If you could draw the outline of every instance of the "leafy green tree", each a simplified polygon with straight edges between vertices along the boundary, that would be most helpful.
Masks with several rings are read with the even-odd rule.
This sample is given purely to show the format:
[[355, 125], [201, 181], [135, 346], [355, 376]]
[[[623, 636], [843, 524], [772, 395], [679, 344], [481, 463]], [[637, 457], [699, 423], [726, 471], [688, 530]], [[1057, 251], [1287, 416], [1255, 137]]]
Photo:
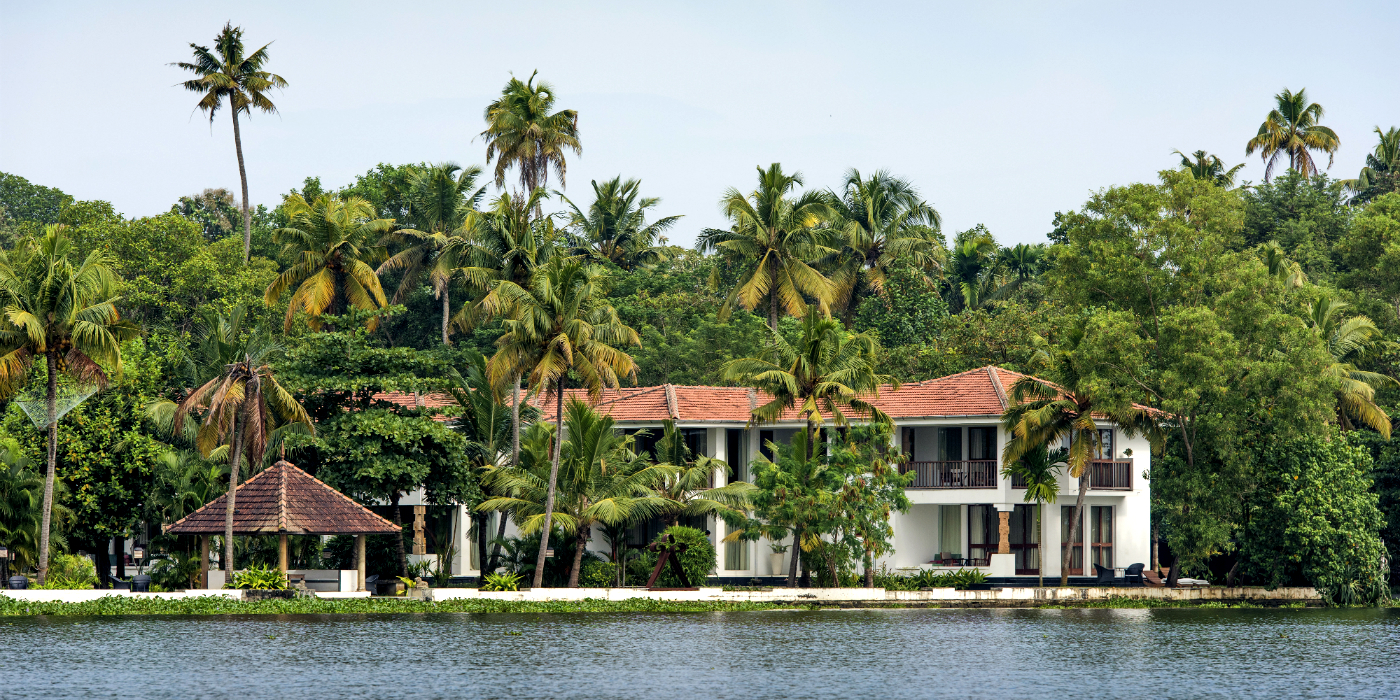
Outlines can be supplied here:
[[[371, 264], [384, 260], [385, 252], [377, 240], [392, 229], [393, 221], [371, 218], [374, 212], [367, 201], [354, 197], [343, 200], [323, 195], [309, 203], [299, 195], [291, 195], [284, 204], [290, 219], [287, 226], [275, 231], [275, 240], [284, 245], [285, 255], [297, 259], [296, 263], [281, 273], [265, 290], [265, 302], [270, 305], [276, 304], [285, 291], [293, 289], [285, 319], [285, 326], [289, 331], [296, 312], [307, 313], [312, 329], [320, 329], [322, 314], [339, 315], [349, 308], [369, 310], [386, 306], [387, 302], [377, 274]], [[370, 330], [377, 324], [377, 317], [369, 316]]]
[[6, 218], [14, 222], [30, 221], [43, 225], [60, 223], [60, 212], [74, 202], [74, 198], [58, 189], [33, 184], [23, 177], [9, 173], [0, 172], [0, 207], [4, 210]]
[[1372, 464], [1371, 455], [1354, 441], [1335, 433], [1327, 437], [1307, 436], [1274, 438], [1259, 450], [1261, 484], [1248, 506], [1243, 533], [1246, 573], [1263, 580], [1272, 588], [1301, 578], [1314, 585], [1327, 603], [1346, 605], [1374, 605], [1389, 598], [1387, 554], [1379, 533], [1385, 524], [1369, 474]]
[[1276, 240], [1290, 258], [1298, 262], [1309, 277], [1318, 280], [1329, 280], [1335, 272], [1334, 247], [1347, 237], [1353, 214], [1346, 204], [1345, 191], [1339, 182], [1322, 175], [1311, 178], [1289, 171], [1267, 183], [1250, 188], [1242, 194], [1244, 205], [1244, 239], [1241, 246], [1256, 246]]
[[553, 86], [543, 81], [535, 84], [535, 71], [525, 83], [512, 76], [503, 90], [500, 97], [487, 106], [484, 115], [487, 127], [480, 135], [486, 140], [488, 164], [495, 157], [494, 181], [498, 187], [504, 187], [506, 170], [514, 166], [517, 170], [523, 192], [530, 193], [548, 185], [549, 168], [553, 168], [563, 188], [566, 184], [566, 149], [581, 155], [577, 111], [568, 109], [554, 111], [556, 95]]
[[648, 224], [646, 220], [647, 211], [661, 203], [658, 197], [639, 198], [640, 180], [624, 180], [619, 176], [600, 185], [595, 181], [590, 182], [596, 198], [585, 212], [566, 197], [560, 196], [570, 208], [569, 216], [574, 255], [583, 255], [597, 262], [608, 261], [626, 270], [655, 265], [667, 257], [667, 249], [656, 244], [665, 242], [664, 232], [673, 226], [682, 216], [664, 217]]
[[[836, 467], [846, 472], [834, 504], [838, 514], [835, 534], [843, 544], [850, 548], [863, 565], [865, 588], [874, 588], [874, 561], [893, 550], [890, 541], [894, 535], [890, 517], [896, 512], [906, 513], [911, 505], [904, 490], [916, 477], [915, 473], [900, 474], [897, 463], [904, 457], [890, 450], [892, 430], [889, 424], [876, 423], [855, 427], [835, 441], [830, 460]], [[840, 581], [833, 570], [834, 586]]]
[[226, 99], [231, 116], [242, 189], [241, 205], [244, 227], [244, 261], [250, 259], [252, 236], [248, 189], [238, 116], [241, 112], [250, 118], [254, 108], [267, 113], [277, 113], [276, 107], [267, 94], [271, 89], [287, 87], [287, 81], [279, 75], [264, 70], [268, 57], [268, 44], [246, 55], [243, 40], [243, 29], [227, 24], [216, 37], [213, 49], [192, 43], [193, 61], [172, 64], [197, 76], [182, 83], [184, 89], [202, 95], [196, 107], [208, 115], [211, 124]]
[[1319, 173], [1310, 151], [1320, 151], [1329, 155], [1328, 168], [1332, 165], [1334, 155], [1340, 144], [1339, 138], [1333, 130], [1319, 123], [1325, 114], [1323, 106], [1308, 101], [1305, 88], [1293, 93], [1286, 88], [1275, 96], [1276, 108], [1270, 111], [1259, 128], [1257, 135], [1246, 144], [1246, 155], [1252, 155], [1257, 149], [1266, 165], [1265, 180], [1269, 180], [1280, 156], [1287, 158], [1291, 169], [1306, 177]]
[[1382, 194], [1357, 213], [1349, 230], [1335, 248], [1342, 271], [1337, 280], [1341, 286], [1359, 295], [1361, 303], [1371, 302], [1376, 310], [1373, 319], [1391, 318], [1400, 323], [1400, 193]]
[[[45, 486], [44, 476], [33, 468], [33, 460], [28, 458], [18, 440], [7, 437], [0, 440], [0, 540], [8, 546], [12, 570], [23, 570], [37, 566], [40, 534], [44, 517], [43, 505]], [[52, 542], [61, 548], [66, 543], [61, 528], [55, 528], [51, 535]], [[67, 519], [59, 516], [55, 521], [61, 523]], [[57, 505], [55, 509], [63, 509], [63, 505]]]
[[981, 224], [956, 235], [946, 270], [949, 293], [949, 304], [955, 313], [979, 307], [995, 293], [997, 286], [997, 261], [999, 249], [991, 233]]
[[[1007, 464], [1003, 471], [1006, 476], [1017, 478], [1025, 485], [1024, 502], [1035, 503], [1040, 511], [1038, 541], [1046, 544], [1044, 509], [1049, 504], [1057, 502], [1059, 494], [1059, 474], [1068, 456], [1068, 450], [1064, 448], [1051, 449], [1044, 445], [1027, 450], [1016, 462]], [[1043, 586], [1044, 560], [1043, 555], [1038, 567], [1039, 575], [1038, 586]]]
[[[626, 522], [660, 512], [668, 505], [664, 498], [651, 492], [649, 486], [673, 470], [667, 466], [650, 464], [634, 451], [634, 437], [619, 432], [611, 416], [601, 416], [585, 403], [574, 399], [568, 404], [561, 450], [556, 450], [558, 465], [538, 459], [544, 455], [537, 449], [525, 452], [533, 458], [519, 466], [496, 469], [491, 472], [491, 486], [511, 495], [489, 499], [478, 507], [485, 510], [508, 510], [514, 514], [522, 534], [530, 535], [551, 524], [574, 538], [574, 552], [567, 585], [575, 588], [592, 528], [596, 525]], [[533, 432], [537, 441], [545, 438], [544, 426], [537, 424]], [[541, 561], [536, 564], [537, 579], [541, 574]]]
[[118, 277], [112, 272], [104, 255], [91, 253], [80, 263], [75, 263], [68, 227], [50, 224], [40, 238], [23, 240], [15, 250], [0, 254], [0, 301], [6, 310], [0, 323], [0, 391], [9, 396], [25, 385], [35, 359], [43, 358], [45, 373], [46, 423], [48, 434], [47, 467], [38, 561], [38, 581], [43, 584], [48, 568], [49, 542], [57, 462], [58, 428], [58, 379], [62, 374], [81, 384], [107, 385], [109, 378], [108, 370], [120, 374], [122, 367], [120, 343], [137, 335], [139, 331], [121, 317], [116, 308]]
[[771, 443], [767, 446], [774, 458], [761, 457], [752, 465], [756, 490], [751, 497], [754, 518], [743, 525], [731, 527], [725, 541], [754, 540], [764, 536], [776, 542], [792, 535], [794, 544], [786, 585], [790, 588], [796, 587], [799, 551], [812, 551], [821, 545], [821, 534], [831, 529], [839, 511], [836, 502], [846, 475], [845, 470], [825, 457], [820, 441], [809, 438], [808, 431], [796, 431], [789, 446]]
[[1400, 192], [1400, 128], [1392, 127], [1384, 132], [1377, 126], [1373, 129], [1380, 139], [1373, 153], [1366, 156], [1366, 164], [1355, 179], [1343, 180], [1341, 184], [1354, 194], [1351, 204], [1364, 204], [1385, 193]]
[[182, 196], [171, 208], [170, 213], [182, 216], [199, 224], [207, 241], [215, 241], [226, 237], [234, 231], [236, 217], [241, 216], [239, 209], [235, 204], [233, 194], [224, 188], [207, 188], [200, 193], [188, 196]]
[[1202, 150], [1197, 150], [1189, 156], [1179, 151], [1172, 151], [1181, 158], [1181, 171], [1190, 172], [1195, 179], [1208, 180], [1219, 186], [1227, 189], [1234, 186], [1237, 173], [1245, 164], [1240, 164], [1227, 168], [1218, 155], [1208, 154]]
[[809, 308], [802, 324], [801, 334], [796, 343], [791, 343], [779, 333], [772, 334], [760, 357], [735, 359], [723, 367], [723, 378], [757, 388], [773, 398], [752, 410], [755, 422], [773, 422], [792, 409], [806, 422], [806, 433], [814, 440], [825, 419], [823, 413], [829, 414], [838, 427], [848, 425], [847, 410], [880, 422], [889, 422], [889, 418], [867, 399], [877, 395], [882, 385], [899, 386], [892, 377], [878, 374], [875, 369], [878, 344], [873, 336], [847, 332], [837, 320], [822, 316], [816, 308]]
[[[617, 388], [619, 375], [635, 377], [636, 368], [632, 357], [616, 346], [639, 344], [637, 333], [621, 322], [606, 296], [606, 275], [601, 269], [575, 259], [556, 256], [535, 270], [527, 288], [507, 279], [499, 281], [481, 303], [486, 313], [503, 319], [505, 332], [497, 342], [498, 349], [488, 364], [494, 382], [511, 381], [524, 376], [537, 393], [549, 390], [556, 400], [555, 425], [563, 424], [564, 392], [572, 374], [596, 401], [605, 387]], [[535, 587], [541, 585], [554, 505], [553, 495], [563, 441], [556, 441], [544, 508], [543, 539], [535, 572]]]
[[716, 251], [742, 271], [721, 312], [726, 315], [735, 304], [752, 311], [767, 301], [769, 329], [776, 333], [780, 311], [795, 316], [805, 315], [809, 298], [826, 312], [835, 297], [836, 286], [816, 268], [815, 261], [834, 252], [828, 233], [817, 227], [832, 215], [826, 194], [811, 191], [792, 197], [794, 188], [803, 184], [801, 173], [785, 174], [777, 162], [766, 169], [758, 168], [759, 186], [748, 196], [733, 188], [727, 190], [720, 201], [725, 215], [733, 223], [729, 230], [707, 229], [701, 233], [697, 245], [703, 252]]
[[675, 428], [673, 420], [663, 420], [663, 433], [656, 445], [655, 462], [665, 469], [658, 470], [658, 480], [651, 486], [662, 502], [661, 511], [669, 526], [679, 526], [681, 517], [716, 517], [732, 522], [742, 522], [749, 505], [747, 499], [754, 487], [747, 482], [733, 481], [719, 487], [712, 486], [716, 470], [728, 470], [728, 465], [723, 461], [703, 455], [693, 456], [685, 442], [684, 435]]
[[885, 286], [892, 268], [897, 264], [922, 273], [926, 287], [933, 289], [934, 278], [940, 276], [947, 255], [940, 231], [941, 217], [933, 207], [922, 200], [911, 183], [879, 170], [867, 179], [856, 169], [847, 170], [842, 191], [830, 193], [828, 202], [832, 210], [830, 225], [839, 233], [839, 249], [831, 261], [836, 305], [844, 310], [844, 319], [849, 327], [860, 304], [869, 296], [885, 296]]

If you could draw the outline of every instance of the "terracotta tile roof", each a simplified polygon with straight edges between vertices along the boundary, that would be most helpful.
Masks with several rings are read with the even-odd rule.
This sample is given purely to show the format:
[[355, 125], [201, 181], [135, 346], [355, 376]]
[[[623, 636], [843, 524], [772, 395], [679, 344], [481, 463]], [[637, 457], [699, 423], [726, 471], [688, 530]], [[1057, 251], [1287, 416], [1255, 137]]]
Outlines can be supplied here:
[[[435, 411], [456, 407], [456, 402], [449, 394], [441, 393], [416, 394], [409, 392], [380, 392], [373, 395], [372, 400], [392, 403], [404, 408], [424, 408]], [[449, 422], [454, 417], [438, 413], [432, 417], [439, 422]]]
[[[235, 491], [234, 532], [238, 534], [393, 534], [400, 531], [399, 527], [284, 460], [238, 485]], [[227, 494], [225, 494], [166, 528], [166, 532], [177, 534], [222, 534], [225, 530]]]
[[[656, 423], [669, 418], [681, 423], [746, 424], [753, 409], [769, 400], [768, 395], [743, 387], [691, 386], [665, 384], [660, 386], [611, 389], [604, 391], [594, 407], [619, 422]], [[903, 385], [896, 391], [885, 385], [871, 402], [894, 419], [973, 417], [999, 418], [1007, 407], [1012, 385], [1026, 375], [994, 366], [988, 366], [952, 375]], [[553, 396], [539, 395], [528, 399], [530, 404], [541, 410], [544, 420], [552, 422], [554, 413]], [[569, 388], [565, 393], [566, 401], [575, 398], [591, 403], [586, 390]], [[777, 423], [794, 423], [799, 421], [797, 410], [788, 409]]]

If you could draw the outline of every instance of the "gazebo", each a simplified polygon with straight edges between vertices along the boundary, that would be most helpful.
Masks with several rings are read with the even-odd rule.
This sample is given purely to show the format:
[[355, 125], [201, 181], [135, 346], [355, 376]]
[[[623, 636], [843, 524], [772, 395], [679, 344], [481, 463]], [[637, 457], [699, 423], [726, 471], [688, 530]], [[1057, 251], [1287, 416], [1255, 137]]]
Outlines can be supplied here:
[[[358, 590], [364, 590], [366, 570], [365, 559], [365, 536], [371, 534], [399, 534], [401, 530], [399, 526], [373, 512], [285, 460], [280, 461], [236, 487], [233, 530], [235, 535], [256, 535], [277, 534], [279, 538], [279, 568], [285, 573], [288, 569], [288, 535], [325, 535], [352, 534], [356, 536]], [[226, 493], [164, 529], [168, 534], [201, 535], [201, 579], [207, 582], [209, 535], [225, 535], [227, 499]]]

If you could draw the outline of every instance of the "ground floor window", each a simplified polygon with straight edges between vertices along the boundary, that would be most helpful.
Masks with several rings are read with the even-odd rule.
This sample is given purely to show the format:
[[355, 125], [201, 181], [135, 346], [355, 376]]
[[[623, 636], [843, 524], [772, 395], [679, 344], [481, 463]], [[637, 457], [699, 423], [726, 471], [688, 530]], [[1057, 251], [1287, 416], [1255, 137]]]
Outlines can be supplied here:
[[1011, 549], [1015, 557], [1015, 574], [1020, 575], [1036, 575], [1040, 573], [1040, 508], [1035, 505], [1016, 505], [1011, 515], [1009, 540]]
[[[1083, 553], [1083, 530], [1081, 526], [1078, 539], [1071, 550], [1070, 563], [1068, 570], [1068, 575], [1083, 575], [1084, 571]], [[1061, 551], [1070, 546], [1071, 528], [1074, 512], [1074, 506], [1061, 506]]]
[[1091, 506], [1090, 511], [1090, 539], [1092, 547], [1092, 559], [1093, 563], [1110, 569], [1114, 568], [1113, 549], [1113, 506]]
[[957, 505], [939, 505], [939, 560], [945, 560], [962, 559], [961, 507]]
[[746, 570], [750, 568], [749, 559], [749, 553], [750, 543], [746, 541], [724, 542], [725, 550], [725, 570]]
[[976, 560], [974, 565], [983, 566], [990, 565], [990, 555], [996, 552], [999, 546], [998, 516], [994, 506], [990, 505], [970, 505], [968, 508], [969, 558]]

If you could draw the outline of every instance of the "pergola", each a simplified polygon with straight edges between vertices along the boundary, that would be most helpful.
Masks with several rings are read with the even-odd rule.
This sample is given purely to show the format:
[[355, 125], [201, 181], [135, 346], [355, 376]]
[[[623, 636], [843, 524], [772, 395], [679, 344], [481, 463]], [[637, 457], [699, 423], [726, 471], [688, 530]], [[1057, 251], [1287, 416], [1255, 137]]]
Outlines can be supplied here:
[[[233, 531], [235, 535], [258, 535], [277, 534], [279, 538], [279, 567], [285, 573], [288, 569], [288, 535], [326, 535], [351, 534], [356, 536], [358, 589], [365, 590], [365, 536], [371, 534], [399, 534], [400, 527], [373, 512], [286, 461], [280, 460], [274, 465], [237, 486], [235, 493]], [[225, 535], [227, 500], [226, 493], [164, 529], [168, 534], [201, 535], [201, 579], [207, 582], [209, 535]]]

